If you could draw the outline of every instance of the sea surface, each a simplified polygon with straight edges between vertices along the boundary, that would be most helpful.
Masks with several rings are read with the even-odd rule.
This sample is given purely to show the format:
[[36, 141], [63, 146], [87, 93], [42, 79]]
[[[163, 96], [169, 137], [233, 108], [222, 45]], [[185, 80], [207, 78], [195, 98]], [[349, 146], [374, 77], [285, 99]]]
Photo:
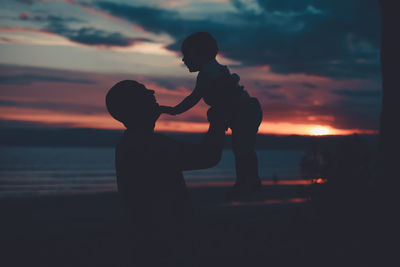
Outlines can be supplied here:
[[[54, 147], [0, 147], [0, 198], [28, 196], [71, 194], [81, 194], [116, 191], [116, 182], [114, 166], [114, 148]], [[299, 161], [306, 152], [298, 150], [257, 150], [260, 176], [265, 183], [269, 182], [275, 173], [279, 180], [296, 180], [300, 179]], [[235, 178], [234, 158], [231, 150], [224, 150], [222, 158], [218, 165], [210, 169], [183, 172], [185, 179], [189, 186], [198, 182], [232, 182]]]

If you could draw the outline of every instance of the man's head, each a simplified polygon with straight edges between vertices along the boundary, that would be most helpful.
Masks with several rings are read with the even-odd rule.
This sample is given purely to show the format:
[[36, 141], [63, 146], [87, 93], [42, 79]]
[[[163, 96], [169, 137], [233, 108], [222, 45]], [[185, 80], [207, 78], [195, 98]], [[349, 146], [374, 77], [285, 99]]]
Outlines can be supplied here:
[[117, 83], [109, 90], [106, 96], [106, 104], [108, 111], [113, 118], [123, 123], [125, 127], [131, 129], [150, 130], [154, 129], [154, 125], [160, 114], [159, 111], [159, 106], [155, 99], [153, 90], [149, 90], [142, 84], [132, 80], [125, 80]]
[[216, 40], [209, 33], [205, 32], [198, 32], [193, 34], [192, 34], [185, 39], [182, 44], [181, 48], [183, 55], [182, 61], [186, 64], [190, 72], [194, 72], [199, 71], [201, 66], [211, 60], [215, 58], [218, 52], [218, 48]]

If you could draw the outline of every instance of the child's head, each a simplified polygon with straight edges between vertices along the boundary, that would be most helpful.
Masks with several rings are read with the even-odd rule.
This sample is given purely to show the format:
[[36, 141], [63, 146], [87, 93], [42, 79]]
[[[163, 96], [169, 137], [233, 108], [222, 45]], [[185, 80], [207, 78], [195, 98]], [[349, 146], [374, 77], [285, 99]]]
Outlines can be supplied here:
[[183, 55], [182, 61], [186, 64], [190, 72], [199, 71], [201, 66], [211, 60], [215, 58], [218, 52], [218, 48], [216, 40], [209, 33], [205, 32], [199, 32], [192, 34], [185, 39], [182, 44], [181, 48]]
[[125, 80], [117, 83], [109, 90], [106, 96], [106, 103], [107, 109], [113, 118], [123, 123], [126, 128], [145, 128], [154, 127], [155, 122], [159, 116], [159, 106], [155, 99], [153, 90], [149, 90], [142, 84], [132, 80]]

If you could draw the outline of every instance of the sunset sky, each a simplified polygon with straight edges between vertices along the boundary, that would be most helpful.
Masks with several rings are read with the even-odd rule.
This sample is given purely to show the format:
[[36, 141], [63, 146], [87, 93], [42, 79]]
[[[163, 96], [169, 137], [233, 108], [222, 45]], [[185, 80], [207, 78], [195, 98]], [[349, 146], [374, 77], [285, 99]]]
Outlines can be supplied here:
[[[196, 73], [189, 73], [181, 61], [180, 44], [187, 35], [199, 31], [208, 31], [216, 38], [220, 49], [218, 59], [241, 77], [240, 82], [250, 94], [260, 100], [265, 115], [259, 132], [267, 134], [330, 134], [377, 133], [381, 98], [381, 84], [379, 54], [380, 40], [380, 25], [378, 0], [160, 0], [137, 0], [133, 1], [111, 0], [1, 0], [0, 21], [0, 130], [4, 127], [67, 127], [114, 129], [122, 129], [122, 125], [112, 119], [106, 111], [104, 100], [107, 90], [119, 80], [134, 79], [154, 90], [159, 103], [163, 105], [175, 105], [191, 92], [195, 85]], [[161, 115], [156, 129], [167, 131], [199, 132], [206, 130], [206, 105], [200, 102], [195, 108], [178, 116]]]

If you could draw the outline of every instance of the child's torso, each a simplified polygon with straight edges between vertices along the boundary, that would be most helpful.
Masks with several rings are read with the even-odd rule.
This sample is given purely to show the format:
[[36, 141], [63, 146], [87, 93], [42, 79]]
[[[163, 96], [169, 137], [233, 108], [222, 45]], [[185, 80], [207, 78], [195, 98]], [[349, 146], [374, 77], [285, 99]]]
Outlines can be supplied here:
[[216, 106], [231, 106], [235, 103], [239, 101], [244, 90], [242, 86], [238, 83], [240, 79], [237, 74], [231, 74], [226, 66], [221, 65], [215, 61], [205, 65], [199, 73], [197, 79], [196, 85], [196, 89], [200, 91], [202, 96], [205, 103], [213, 107]]

